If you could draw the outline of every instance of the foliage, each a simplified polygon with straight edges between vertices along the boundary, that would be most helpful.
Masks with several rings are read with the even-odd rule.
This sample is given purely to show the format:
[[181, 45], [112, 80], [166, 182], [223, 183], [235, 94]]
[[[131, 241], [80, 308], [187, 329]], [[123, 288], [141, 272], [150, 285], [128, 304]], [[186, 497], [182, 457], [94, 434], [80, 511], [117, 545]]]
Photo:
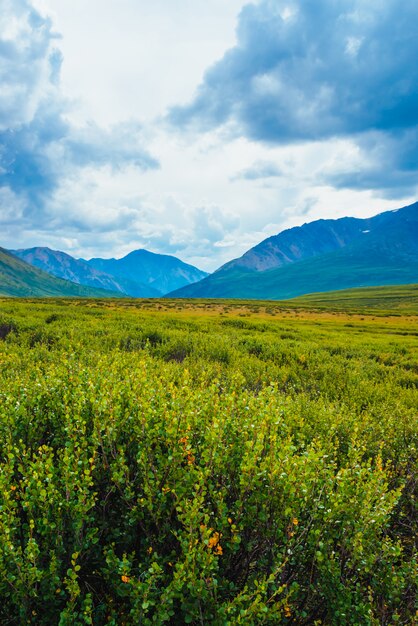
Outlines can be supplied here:
[[408, 625], [414, 622], [416, 593], [418, 324], [416, 317], [290, 311], [259, 303], [182, 303], [174, 301], [5, 301], [0, 302], [0, 327], [8, 330], [0, 336], [0, 598], [0, 623], [45, 625], [250, 624]]

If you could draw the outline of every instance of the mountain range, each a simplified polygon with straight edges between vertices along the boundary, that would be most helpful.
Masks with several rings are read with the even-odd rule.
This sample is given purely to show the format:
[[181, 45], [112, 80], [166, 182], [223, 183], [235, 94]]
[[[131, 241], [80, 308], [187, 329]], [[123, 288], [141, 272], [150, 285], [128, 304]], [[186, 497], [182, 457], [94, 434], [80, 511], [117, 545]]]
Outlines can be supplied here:
[[368, 219], [344, 218], [333, 220], [319, 220], [286, 230], [263, 241], [239, 258], [229, 262], [211, 275], [201, 281], [170, 293], [168, 297], [193, 298], [235, 298], [286, 299], [309, 293], [330, 291], [355, 287], [413, 283], [418, 281], [418, 203], [397, 210], [385, 212]]
[[0, 248], [0, 295], [23, 296], [132, 297], [221, 298], [285, 299], [311, 293], [325, 292], [356, 287], [418, 283], [418, 203], [400, 209], [386, 212], [364, 219], [347, 217], [338, 219], [319, 220], [286, 230], [261, 242], [239, 258], [230, 261], [210, 275], [172, 256], [155, 254], [145, 250], [136, 250], [119, 259], [110, 258], [77, 259], [65, 253], [42, 247], [9, 251]]
[[103, 289], [136, 297], [151, 297], [160, 295], [157, 291], [138, 282], [126, 280], [122, 278], [117, 279], [113, 276], [95, 269], [85, 261], [76, 259], [66, 253], [42, 247], [29, 248], [31, 249], [13, 250], [11, 252], [22, 260], [52, 275], [77, 284], [81, 284], [90, 287]]
[[206, 277], [206, 273], [171, 256], [155, 254], [144, 250], [133, 251], [121, 259], [107, 259], [97, 258], [87, 261], [83, 259], [77, 259], [63, 252], [50, 249], [46, 247], [29, 248], [9, 251], [27, 263], [56, 277], [82, 285], [111, 291], [120, 295], [136, 297], [158, 297], [170, 291]]
[[[162, 295], [201, 280], [206, 277], [207, 273], [172, 256], [152, 253], [143, 249], [139, 249], [132, 252], [120, 259], [110, 259], [94, 258], [86, 262], [95, 270], [108, 273], [115, 277], [136, 282], [140, 276], [141, 282], [154, 291], [154, 295]], [[130, 296], [135, 294], [127, 292]]]

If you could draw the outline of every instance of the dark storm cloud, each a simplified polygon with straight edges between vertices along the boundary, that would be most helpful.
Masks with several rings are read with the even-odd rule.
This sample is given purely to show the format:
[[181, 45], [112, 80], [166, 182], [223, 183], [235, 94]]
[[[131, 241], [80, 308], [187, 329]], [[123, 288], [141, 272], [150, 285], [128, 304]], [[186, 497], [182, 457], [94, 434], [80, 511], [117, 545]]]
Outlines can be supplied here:
[[389, 144], [397, 156], [392, 159], [393, 171], [369, 181], [371, 185], [379, 187], [393, 175], [395, 188], [400, 181], [399, 173], [418, 169], [418, 145], [412, 146], [406, 164], [402, 152], [405, 135], [418, 126], [418, 3], [414, 0], [406, 0], [401, 3], [394, 0], [301, 0], [286, 2], [263, 0], [257, 4], [249, 4], [240, 12], [236, 46], [227, 52], [222, 59], [208, 70], [193, 100], [189, 105], [173, 108], [170, 113], [170, 122], [181, 128], [190, 127], [205, 131], [229, 123], [236, 133], [267, 144], [282, 144], [323, 140], [334, 137], [349, 137], [361, 142], [362, 133], [378, 132], [381, 141], [382, 159], [375, 162], [375, 170], [384, 165], [389, 156], [382, 153]]

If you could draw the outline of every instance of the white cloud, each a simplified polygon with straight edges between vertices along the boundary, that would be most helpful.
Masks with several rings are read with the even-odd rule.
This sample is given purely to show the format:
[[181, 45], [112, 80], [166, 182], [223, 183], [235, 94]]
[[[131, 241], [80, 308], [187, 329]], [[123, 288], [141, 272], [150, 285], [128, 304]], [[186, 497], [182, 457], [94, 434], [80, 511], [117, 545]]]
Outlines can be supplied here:
[[192, 95], [206, 68], [228, 48], [235, 43], [236, 16], [246, 0], [162, 0], [121, 0], [116, 1], [89, 0], [36, 0], [36, 4], [45, 14], [54, 16], [54, 23], [63, 37], [60, 44], [65, 60], [62, 70], [62, 92], [77, 104], [70, 115], [79, 122], [91, 118], [101, 125], [112, 124], [129, 119], [151, 119], [163, 114], [168, 105], [187, 101]]
[[[42, 15], [30, 14], [30, 0], [2, 0], [9, 17], [0, 16], [8, 51], [6, 62], [1, 65], [0, 122], [0, 176], [5, 182], [0, 190], [1, 245], [12, 248], [46, 244], [78, 256], [121, 256], [140, 246], [156, 252], [175, 254], [210, 271], [279, 230], [321, 217], [364, 216], [401, 205], [399, 200], [378, 197], [367, 184], [377, 171], [371, 143], [362, 145], [350, 138], [327, 138], [320, 142], [264, 144], [231, 133], [231, 127], [213, 129], [197, 136], [185, 131], [176, 132], [161, 121], [167, 106], [189, 101], [207, 69], [236, 43], [235, 28], [238, 14], [246, 0], [170, 0], [105, 2], [98, 0], [35, 0]], [[267, 71], [253, 80], [253, 91], [258, 97], [297, 96], [278, 75]], [[312, 125], [318, 113], [326, 109], [333, 95], [331, 85], [317, 91], [313, 106], [305, 108], [299, 125]], [[290, 28], [298, 19], [298, 2], [280, 4], [280, 19]], [[351, 189], [346, 173], [357, 170], [367, 163], [369, 179], [363, 178]], [[361, 50], [362, 42], [341, 40], [344, 52], [354, 58]], [[412, 136], [404, 141], [405, 154], [414, 156]], [[339, 190], [332, 187], [337, 174]]]
[[53, 67], [58, 61], [58, 57], [54, 53], [54, 46], [57, 36], [53, 33], [51, 21], [47, 18], [41, 18], [33, 9], [29, 1], [25, 0], [2, 0], [0, 19], [1, 62], [0, 67], [0, 131], [30, 122], [33, 118], [40, 103], [54, 88], [50, 78]]

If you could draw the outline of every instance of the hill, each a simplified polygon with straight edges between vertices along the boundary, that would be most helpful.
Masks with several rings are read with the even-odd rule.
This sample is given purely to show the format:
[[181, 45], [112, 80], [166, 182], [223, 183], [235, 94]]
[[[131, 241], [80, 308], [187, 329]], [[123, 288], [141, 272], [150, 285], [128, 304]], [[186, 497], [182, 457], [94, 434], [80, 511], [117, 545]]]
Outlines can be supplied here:
[[305, 295], [283, 302], [284, 306], [289, 307], [289, 305], [309, 310], [322, 310], [367, 313], [383, 315], [392, 314], [403, 314], [418, 315], [418, 284], [403, 285], [375, 287], [366, 287]]
[[100, 289], [96, 289], [79, 285], [72, 282], [56, 278], [41, 270], [30, 265], [4, 249], [0, 248], [0, 296], [27, 297], [62, 297], [93, 298], [113, 297], [118, 294]]
[[196, 284], [171, 293], [169, 297], [209, 297], [275, 299], [291, 298], [308, 293], [321, 292], [365, 286], [394, 285], [418, 282], [418, 203], [415, 204], [396, 211], [389, 211], [367, 219], [343, 218], [339, 220], [321, 220], [285, 231], [264, 241], [241, 257], [225, 265], [213, 274]]

